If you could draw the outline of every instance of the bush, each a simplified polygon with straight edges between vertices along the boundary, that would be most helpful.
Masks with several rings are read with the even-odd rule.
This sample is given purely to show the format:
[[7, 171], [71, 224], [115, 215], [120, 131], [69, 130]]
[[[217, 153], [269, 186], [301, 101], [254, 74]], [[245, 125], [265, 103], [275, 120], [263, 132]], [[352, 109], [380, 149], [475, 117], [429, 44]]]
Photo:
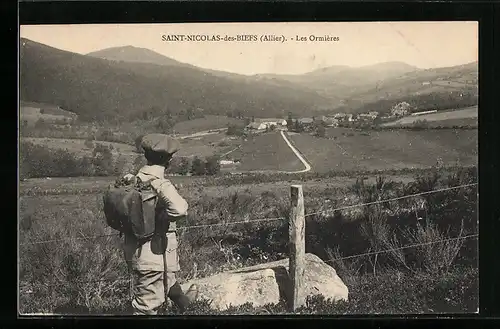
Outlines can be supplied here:
[[229, 125], [227, 129], [226, 134], [232, 136], [240, 136], [244, 135], [245, 131], [245, 127], [243, 126], [233, 125]]
[[86, 148], [87, 147], [89, 149], [93, 149], [94, 147], [93, 141], [88, 139], [87, 139], [84, 144]]
[[182, 175], [187, 175], [190, 171], [191, 167], [191, 163], [189, 159], [190, 158], [182, 157], [175, 157], [177, 158], [173, 158], [168, 169], [170, 173], [171, 172], [175, 174]]
[[205, 164], [205, 173], [208, 175], [214, 175], [220, 172], [220, 165], [218, 157], [214, 156], [211, 156], [207, 158]]
[[322, 138], [324, 138], [326, 135], [326, 130], [324, 126], [322, 125], [318, 125], [318, 127], [316, 129], [316, 136]]
[[191, 173], [194, 175], [205, 175], [206, 171], [205, 173], [206, 168], [204, 163], [200, 158], [196, 157], [195, 157], [192, 163]]
[[62, 149], [53, 150], [44, 145], [38, 145], [28, 142], [23, 141], [20, 145], [20, 161], [19, 168], [20, 178], [55, 177], [101, 176], [108, 176], [117, 174], [121, 172], [127, 161], [123, 158], [115, 159], [109, 148], [101, 144], [96, 144], [94, 148], [91, 156], [83, 156], [79, 157], [69, 151]]

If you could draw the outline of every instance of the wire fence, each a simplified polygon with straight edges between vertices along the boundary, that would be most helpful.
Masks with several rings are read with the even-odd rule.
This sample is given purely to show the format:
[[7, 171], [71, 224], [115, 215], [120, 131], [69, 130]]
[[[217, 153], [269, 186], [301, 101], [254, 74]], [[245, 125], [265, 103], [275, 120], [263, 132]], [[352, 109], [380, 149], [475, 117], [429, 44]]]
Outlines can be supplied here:
[[[358, 254], [342, 257], [331, 259], [324, 261], [326, 263], [332, 263], [345, 260], [362, 257], [392, 252], [393, 251], [409, 249], [424, 246], [435, 244], [448, 242], [452, 241], [469, 239], [478, 237], [478, 234], [472, 234], [468, 235], [451, 238], [448, 238], [435, 241], [406, 245], [401, 247], [381, 250], [382, 251], [369, 252]], [[108, 278], [93, 280], [86, 280], [74, 281], [74, 283], [81, 284], [87, 284], [103, 282], [118, 282], [129, 283], [131, 278], [129, 277], [119, 277], [117, 278]]]
[[[448, 238], [439, 240], [406, 245], [400, 247], [368, 252], [331, 259], [324, 261], [327, 263], [331, 263], [356, 258], [387, 253], [399, 250], [403, 250], [413, 248], [459, 240], [477, 238], [479, 234], [471, 234], [462, 236]], [[337, 211], [359, 207], [374, 205], [425, 195], [475, 186], [479, 183], [470, 183], [461, 185], [427, 191], [391, 198], [345, 206], [330, 209], [330, 211]], [[250, 220], [221, 223], [195, 225], [180, 227], [176, 230], [182, 231], [183, 230], [196, 229], [243, 224], [252, 224], [260, 222], [270, 222], [283, 221], [287, 219], [286, 217], [276, 217], [274, 218], [263, 218]], [[35, 241], [21, 244], [22, 246], [27, 245], [32, 245], [52, 243], [68, 240], [90, 240], [120, 235], [120, 233], [111, 233], [87, 237], [77, 237], [54, 239], [39, 241]], [[103, 282], [113, 281], [114, 282], [130, 282], [130, 277], [123, 278], [120, 277], [116, 278], [108, 278], [86, 281], [75, 281], [75, 283], [83, 284]], [[323, 210], [311, 213], [305, 214], [305, 218], [324, 213]]]
[[[438, 189], [412, 194], [386, 199], [379, 200], [334, 208], [328, 210], [332, 212], [372, 205], [396, 201], [409, 198], [452, 190], [475, 186], [478, 183], [470, 183], [457, 186]], [[222, 226], [227, 226], [241, 224], [251, 224], [261, 222], [270, 222], [286, 220], [286, 217], [277, 217], [273, 218], [250, 219], [243, 221], [235, 221], [222, 223], [204, 224], [188, 226], [185, 226], [177, 228], [178, 231], [193, 229], [206, 228]], [[75, 237], [55, 239], [40, 241], [36, 241], [20, 244], [21, 246], [51, 243], [69, 240], [89, 240], [112, 236], [117, 236], [121, 233], [111, 233], [109, 234], [105, 234], [87, 237]], [[323, 210], [311, 213], [305, 214], [306, 217], [322, 214]]]
[[[351, 205], [334, 208], [328, 210], [331, 212], [339, 211], [349, 209], [396, 201], [415, 197], [425, 195], [475, 186], [479, 183], [470, 183], [456, 186], [438, 189], [416, 193], [392, 198], [379, 200]], [[193, 229], [206, 228], [221, 226], [227, 226], [241, 224], [251, 224], [261, 222], [270, 222], [286, 220], [286, 217], [276, 217], [272, 218], [249, 219], [244, 221], [234, 221], [230, 222], [185, 226], [177, 228], [178, 231]], [[117, 236], [121, 233], [111, 233], [109, 234], [105, 234], [86, 237], [74, 237], [36, 241], [20, 244], [21, 246], [51, 243], [69, 240], [89, 240], [112, 236]], [[322, 214], [324, 210], [306, 214], [305, 217], [307, 217]]]

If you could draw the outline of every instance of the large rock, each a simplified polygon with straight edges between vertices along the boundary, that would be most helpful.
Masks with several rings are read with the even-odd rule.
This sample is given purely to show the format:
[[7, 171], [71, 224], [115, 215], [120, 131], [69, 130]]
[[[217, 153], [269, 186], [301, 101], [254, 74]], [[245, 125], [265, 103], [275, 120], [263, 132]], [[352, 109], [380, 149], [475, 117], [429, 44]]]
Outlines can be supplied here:
[[[231, 306], [238, 306], [248, 302], [257, 307], [270, 303], [278, 303], [281, 297], [289, 302], [290, 281], [288, 273], [289, 258], [282, 260], [239, 269], [218, 274], [213, 276], [191, 281], [181, 285], [185, 292], [193, 282], [199, 286], [199, 298], [207, 299], [212, 301], [212, 307], [222, 310]], [[328, 265], [314, 254], [306, 254], [305, 279], [305, 295], [315, 295], [320, 294], [327, 298], [335, 300], [348, 300], [348, 289], [332, 267]]]

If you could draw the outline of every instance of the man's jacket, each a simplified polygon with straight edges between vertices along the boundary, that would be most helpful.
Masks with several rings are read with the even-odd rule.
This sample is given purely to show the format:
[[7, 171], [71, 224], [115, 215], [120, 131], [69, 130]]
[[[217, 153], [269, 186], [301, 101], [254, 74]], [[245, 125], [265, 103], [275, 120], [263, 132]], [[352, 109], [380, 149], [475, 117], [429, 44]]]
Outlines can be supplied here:
[[151, 185], [158, 195], [158, 206], [164, 208], [166, 214], [165, 219], [170, 219], [169, 221], [165, 220], [165, 228], [162, 234], [157, 234], [149, 241], [141, 245], [137, 241], [134, 237], [125, 235], [124, 252], [127, 263], [134, 269], [141, 270], [164, 271], [163, 251], [166, 251], [167, 271], [175, 272], [180, 270], [177, 248], [178, 244], [176, 232], [176, 219], [181, 217], [187, 215], [188, 205], [186, 201], [178, 192], [174, 185], [168, 180], [164, 178], [164, 167], [156, 165], [146, 165], [140, 169], [136, 177], [140, 179], [144, 182], [151, 181]]

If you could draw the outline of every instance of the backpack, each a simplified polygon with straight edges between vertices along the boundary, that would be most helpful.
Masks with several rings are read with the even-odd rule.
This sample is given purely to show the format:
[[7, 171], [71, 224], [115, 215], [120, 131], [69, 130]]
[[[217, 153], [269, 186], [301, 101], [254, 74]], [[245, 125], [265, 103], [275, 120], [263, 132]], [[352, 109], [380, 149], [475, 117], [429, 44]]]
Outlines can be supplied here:
[[158, 198], [156, 193], [149, 182], [144, 183], [138, 180], [138, 182], [126, 185], [122, 182], [118, 182], [108, 187], [104, 194], [103, 200], [104, 206], [104, 212], [107, 225], [120, 232], [120, 235], [125, 234], [134, 236], [139, 241], [144, 242], [152, 238], [155, 232], [155, 223], [156, 219]]

